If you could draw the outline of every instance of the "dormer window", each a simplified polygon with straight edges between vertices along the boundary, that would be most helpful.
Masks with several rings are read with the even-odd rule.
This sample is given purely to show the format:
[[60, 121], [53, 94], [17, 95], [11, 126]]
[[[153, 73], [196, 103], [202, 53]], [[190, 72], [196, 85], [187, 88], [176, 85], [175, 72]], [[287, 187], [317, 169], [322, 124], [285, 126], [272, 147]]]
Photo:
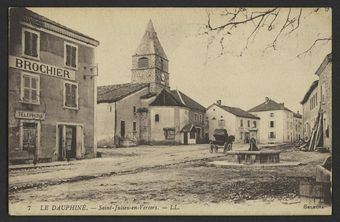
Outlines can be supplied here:
[[139, 59], [138, 62], [138, 68], [146, 68], [150, 65], [149, 64], [148, 58], [144, 57], [143, 57]]

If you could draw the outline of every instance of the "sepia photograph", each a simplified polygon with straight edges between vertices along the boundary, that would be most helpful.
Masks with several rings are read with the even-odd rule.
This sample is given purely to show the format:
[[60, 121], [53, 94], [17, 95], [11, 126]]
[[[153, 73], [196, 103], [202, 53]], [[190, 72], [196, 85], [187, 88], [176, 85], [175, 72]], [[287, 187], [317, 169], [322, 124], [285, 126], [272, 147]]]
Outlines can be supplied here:
[[12, 216], [58, 216], [175, 215], [236, 216], [275, 215], [332, 215], [332, 8], [245, 7], [57, 7], [8, 7], [8, 214]]

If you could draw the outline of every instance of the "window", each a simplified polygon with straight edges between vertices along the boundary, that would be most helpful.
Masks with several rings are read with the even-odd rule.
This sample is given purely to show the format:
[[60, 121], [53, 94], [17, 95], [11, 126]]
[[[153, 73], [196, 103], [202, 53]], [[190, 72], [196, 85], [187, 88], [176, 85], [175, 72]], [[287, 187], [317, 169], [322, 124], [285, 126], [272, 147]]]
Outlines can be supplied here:
[[35, 31], [24, 28], [23, 27], [22, 34], [22, 39], [23, 55], [35, 58], [39, 58], [40, 44], [40, 33]]
[[250, 120], [247, 121], [247, 126], [250, 127]]
[[199, 121], [202, 122], [202, 115], [200, 113], [199, 117]]
[[274, 113], [270, 113], [270, 117], [274, 117]]
[[133, 106], [133, 112], [135, 115], [136, 111], [136, 106]]
[[274, 126], [274, 121], [270, 121], [270, 127], [273, 128]]
[[134, 132], [137, 131], [137, 127], [136, 122], [133, 122], [133, 130]]
[[165, 137], [165, 139], [170, 140], [174, 140], [175, 138], [175, 129], [164, 129]]
[[38, 104], [40, 104], [40, 76], [26, 73], [22, 73], [21, 80], [21, 101], [25, 103]]
[[159, 122], [159, 114], [156, 114], [155, 117], [155, 122]]
[[240, 122], [240, 126], [243, 127], [243, 120], [241, 118]]
[[75, 45], [70, 43], [66, 43], [65, 41], [64, 48], [64, 58], [65, 66], [73, 68], [77, 68], [78, 58], [78, 47]]
[[67, 82], [69, 81], [64, 81], [64, 107], [68, 108], [77, 109], [78, 109], [78, 85], [77, 83]]
[[197, 114], [194, 114], [194, 120], [197, 121]]
[[218, 126], [220, 127], [224, 127], [225, 125], [225, 120], [222, 119], [218, 121]]
[[31, 152], [33, 151], [37, 148], [38, 142], [37, 144], [38, 134], [38, 124], [35, 122], [22, 122], [22, 144], [21, 149], [27, 151]]
[[269, 134], [269, 138], [276, 138], [275, 132], [270, 132]]
[[144, 57], [143, 57], [139, 59], [138, 60], [138, 68], [146, 68], [150, 65], [149, 64], [148, 58]]
[[243, 132], [240, 132], [240, 138], [242, 141], [243, 137]]
[[257, 126], [256, 121], [253, 121], [253, 127], [256, 128]]

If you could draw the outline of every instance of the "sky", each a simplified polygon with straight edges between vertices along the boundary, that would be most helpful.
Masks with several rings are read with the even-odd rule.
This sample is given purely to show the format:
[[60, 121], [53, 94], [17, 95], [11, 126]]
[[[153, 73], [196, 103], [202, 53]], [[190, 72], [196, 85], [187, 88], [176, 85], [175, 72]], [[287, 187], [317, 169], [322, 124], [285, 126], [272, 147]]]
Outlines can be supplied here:
[[[224, 105], [237, 107], [247, 110], [265, 101], [266, 96], [277, 102], [283, 102], [288, 109], [301, 112], [302, 108], [300, 102], [313, 81], [317, 78], [315, 72], [327, 54], [331, 52], [331, 42], [315, 47], [311, 53], [298, 59], [296, 56], [310, 47], [317, 38], [331, 36], [331, 11], [321, 10], [317, 13], [310, 14], [312, 9], [304, 8], [300, 25], [296, 31], [289, 35], [284, 35], [279, 38], [277, 50], [263, 50], [279, 29], [277, 28], [270, 32], [259, 32], [255, 39], [248, 45], [248, 49], [240, 57], [240, 49], [244, 48], [247, 37], [252, 30], [250, 25], [245, 25], [231, 35], [226, 36], [223, 41], [224, 53], [220, 56], [221, 48], [219, 41], [214, 40], [211, 45], [212, 36], [202, 34], [202, 28], [207, 22], [207, 10], [212, 13], [218, 14], [221, 9], [189, 8], [28, 8], [33, 11], [68, 27], [98, 40], [100, 44], [96, 50], [96, 59], [99, 67], [98, 86], [103, 85], [125, 83], [130, 82], [132, 57], [140, 42], [150, 18], [155, 28], [158, 37], [169, 60], [170, 84], [172, 89], [178, 89], [206, 107], [220, 99]], [[277, 22], [284, 21], [285, 17], [279, 17]], [[281, 9], [283, 15], [289, 9]]]

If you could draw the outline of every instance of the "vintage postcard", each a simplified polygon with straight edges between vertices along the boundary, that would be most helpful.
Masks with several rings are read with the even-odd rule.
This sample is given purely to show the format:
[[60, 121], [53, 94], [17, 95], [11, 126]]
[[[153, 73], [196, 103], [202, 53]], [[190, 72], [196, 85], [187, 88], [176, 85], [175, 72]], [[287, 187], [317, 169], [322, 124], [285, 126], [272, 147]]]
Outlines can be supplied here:
[[81, 8], [68, 8], [14, 7], [8, 9], [8, 161], [8, 199], [9, 215], [275, 215], [332, 215], [332, 8]]

